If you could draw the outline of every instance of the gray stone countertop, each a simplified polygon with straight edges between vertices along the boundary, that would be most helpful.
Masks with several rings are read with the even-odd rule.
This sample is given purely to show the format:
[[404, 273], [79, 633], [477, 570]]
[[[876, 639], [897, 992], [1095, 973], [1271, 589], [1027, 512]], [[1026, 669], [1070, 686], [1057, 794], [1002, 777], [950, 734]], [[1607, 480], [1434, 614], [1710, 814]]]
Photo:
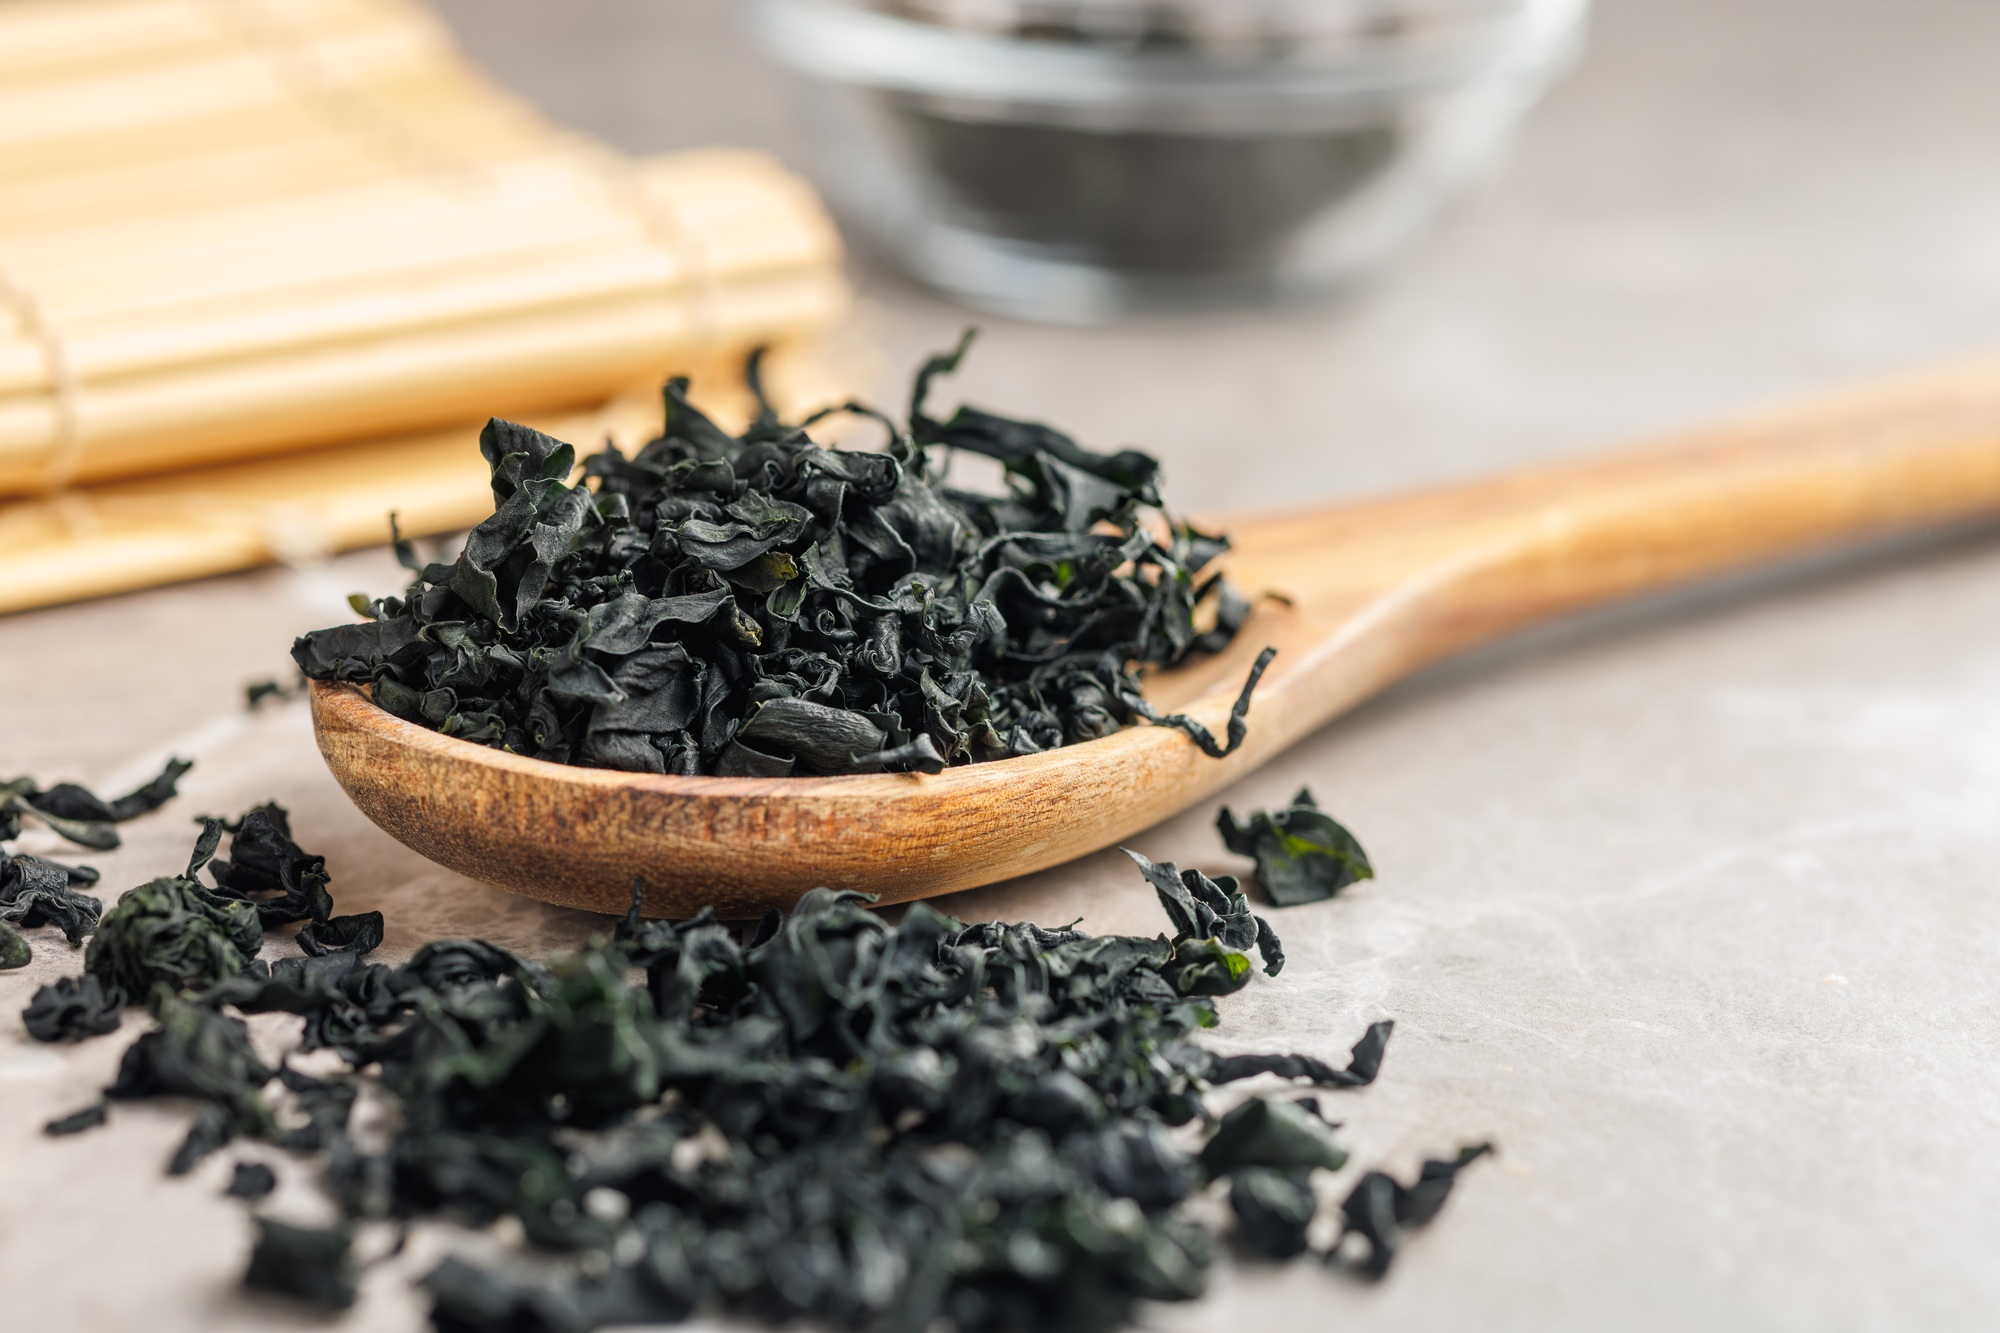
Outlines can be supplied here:
[[[1339, 1056], [1374, 1017], [1399, 1021], [1381, 1081], [1338, 1103], [1356, 1163], [1399, 1170], [1474, 1138], [1499, 1142], [1380, 1287], [1315, 1269], [1224, 1262], [1205, 1301], [1146, 1313], [1164, 1329], [1986, 1329], [2000, 1324], [2000, 1150], [2000, 544], [1978, 531], [1742, 580], [1538, 632], [1423, 674], [1333, 725], [1225, 795], [1238, 807], [1276, 803], [1304, 783], [1359, 833], [1382, 873], [1335, 901], [1274, 914], [1293, 961], [1225, 1003], [1219, 1044]], [[961, 388], [969, 398], [1062, 423], [1093, 444], [1138, 443], [1165, 458], [1172, 492], [1202, 509], [1383, 492], [1581, 452], [1836, 383], [2000, 343], [1999, 7], [1964, 0], [1606, 0], [1585, 62], [1536, 113], [1512, 165], [1387, 282], [1331, 310], [1140, 321], [1105, 329], [1049, 329], [991, 319]], [[299, 705], [243, 713], [242, 683], [285, 672], [290, 636], [338, 616], [348, 590], [394, 586], [386, 555], [369, 551], [308, 570], [272, 570], [0, 620], [0, 771], [119, 785], [171, 750], [197, 757], [182, 798], [95, 862], [121, 887], [183, 862], [193, 814], [285, 802], [306, 845], [326, 851], [342, 910], [386, 910], [393, 958], [440, 934], [475, 934], [543, 953], [602, 931], [605, 921], [507, 897], [424, 863], [365, 823], [320, 767]], [[119, 1107], [109, 1130], [47, 1141], [39, 1124], [90, 1099], [113, 1072], [123, 1037], [55, 1051], [25, 1041], [16, 1015], [34, 986], [77, 966], [53, 932], [37, 932], [35, 964], [0, 978], [0, 1326], [24, 1330], [417, 1329], [423, 1320], [405, 1280], [437, 1253], [435, 1236], [369, 1278], [357, 1311], [332, 1326], [236, 1294], [249, 1225], [221, 1191], [230, 1153], [177, 1181], [159, 1174], [185, 1118], [166, 1106]], [[477, 56], [556, 115], [637, 151], [733, 140], [796, 153], [779, 89], [730, 31], [718, 0], [452, 0], [443, 6]], [[1070, 920], [1100, 931], [1158, 929], [1150, 890], [1112, 852], [942, 903], [959, 916]], [[859, 258], [859, 336], [878, 351], [882, 394], [968, 318]], [[1213, 838], [1211, 802], [1134, 840], [1154, 858], [1237, 870]]]

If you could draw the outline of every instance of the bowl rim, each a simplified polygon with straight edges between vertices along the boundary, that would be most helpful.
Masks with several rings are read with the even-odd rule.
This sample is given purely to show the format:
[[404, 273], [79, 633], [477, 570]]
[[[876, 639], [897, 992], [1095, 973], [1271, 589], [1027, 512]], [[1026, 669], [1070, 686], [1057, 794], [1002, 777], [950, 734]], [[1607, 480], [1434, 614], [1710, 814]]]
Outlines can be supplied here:
[[1043, 41], [1023, 41], [974, 30], [947, 28], [834, 0], [739, 0], [740, 20], [769, 57], [794, 71], [826, 81], [964, 102], [981, 100], [1079, 107], [1291, 107], [1332, 102], [1382, 102], [1453, 88], [1506, 65], [1533, 68], [1560, 63], [1586, 18], [1590, 0], [1520, 0], [1477, 40], [1412, 54], [1375, 53], [1343, 61], [1227, 59], [1180, 52], [1130, 52]]

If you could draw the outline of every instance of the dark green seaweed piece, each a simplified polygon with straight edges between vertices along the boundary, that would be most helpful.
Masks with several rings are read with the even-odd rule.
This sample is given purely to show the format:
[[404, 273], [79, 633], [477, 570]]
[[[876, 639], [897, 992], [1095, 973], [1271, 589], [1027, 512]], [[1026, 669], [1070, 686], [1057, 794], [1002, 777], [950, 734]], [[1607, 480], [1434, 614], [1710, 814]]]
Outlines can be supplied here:
[[261, 1199], [271, 1194], [276, 1188], [276, 1175], [268, 1165], [252, 1162], [236, 1162], [233, 1168], [231, 1180], [225, 1192], [229, 1196], [252, 1200]]
[[[1255, 945], [1264, 961], [1267, 975], [1277, 975], [1285, 965], [1282, 947], [1266, 921], [1252, 913], [1235, 877], [1225, 876], [1216, 881], [1193, 869], [1181, 871], [1172, 863], [1154, 863], [1138, 853], [1125, 849], [1157, 892], [1181, 939], [1212, 940], [1238, 955]], [[1247, 967], [1236, 974], [1247, 977]]]
[[[423, 1279], [421, 1285], [432, 1298], [432, 1326], [439, 1333], [579, 1333], [597, 1326], [574, 1291], [529, 1280], [518, 1280], [503, 1272], [480, 1268], [456, 1258], [446, 1258]], [[670, 1293], [654, 1285], [654, 1308], [637, 1312], [620, 1322], [680, 1322], [691, 1307], [674, 1301]]]
[[1252, 1096], [1224, 1116], [1215, 1133], [1200, 1153], [1201, 1166], [1212, 1176], [1221, 1176], [1247, 1166], [1300, 1170], [1319, 1168], [1338, 1170], [1348, 1158], [1333, 1136], [1332, 1127], [1307, 1105]]
[[356, 1281], [351, 1252], [353, 1233], [345, 1225], [321, 1229], [301, 1227], [262, 1217], [257, 1218], [258, 1235], [243, 1282], [247, 1288], [288, 1297], [325, 1310], [343, 1310], [354, 1304]]
[[[204, 1103], [174, 1164], [181, 1168], [239, 1135], [326, 1151], [326, 1184], [353, 1217], [449, 1214], [477, 1226], [512, 1214], [539, 1247], [594, 1258], [552, 1281], [450, 1263], [430, 1279], [439, 1328], [566, 1327], [675, 1318], [704, 1303], [778, 1320], [809, 1316], [842, 1327], [1111, 1328], [1141, 1299], [1186, 1299], [1202, 1290], [1212, 1242], [1177, 1206], [1210, 1173], [1270, 1162], [1289, 1168], [1338, 1160], [1322, 1121], [1287, 1103], [1274, 1130], [1226, 1117], [1201, 1165], [1166, 1130], [1195, 1121], [1216, 1057], [1190, 1039], [1216, 1021], [1213, 1006], [1176, 979], [1198, 960], [1237, 955], [1210, 932], [1256, 937], [1236, 906], [1173, 875], [1173, 939], [1095, 938], [1073, 929], [953, 921], [920, 902], [892, 926], [858, 894], [816, 890], [745, 940], [706, 914], [681, 923], [642, 920], [638, 901], [615, 938], [541, 968], [479, 942], [436, 942], [394, 969], [346, 953], [293, 959], [226, 978], [197, 1003], [162, 996], [159, 1029], [136, 1044], [114, 1093], [194, 1095]], [[364, 1150], [346, 1129], [356, 1082], [277, 1073], [312, 1125], [284, 1129], [261, 1092], [269, 1076], [222, 1007], [304, 1015], [307, 1045], [333, 1046], [354, 1070], [374, 1069], [399, 1112], [387, 1146]], [[1304, 1057], [1275, 1057], [1257, 1071], [1350, 1085], [1357, 1079]], [[598, 1197], [621, 1198], [640, 1249], [590, 1204]], [[676, 1144], [727, 1144], [689, 1160]]]
[[1223, 1083], [1267, 1073], [1293, 1079], [1305, 1079], [1322, 1087], [1349, 1088], [1368, 1086], [1378, 1076], [1388, 1040], [1394, 1029], [1394, 1020], [1381, 1020], [1372, 1024], [1351, 1050], [1349, 1065], [1344, 1069], [1337, 1069], [1313, 1057], [1295, 1054], [1287, 1055], [1250, 1054], [1213, 1057], [1204, 1075], [1211, 1083]]
[[115, 1082], [105, 1091], [115, 1101], [170, 1096], [193, 1097], [203, 1102], [185, 1140], [169, 1163], [169, 1174], [182, 1174], [237, 1136], [275, 1137], [276, 1123], [260, 1091], [273, 1075], [252, 1050], [244, 1022], [177, 997], [163, 985], [154, 994], [152, 1007], [159, 1026], [144, 1034], [125, 1051]]
[[97, 850], [110, 850], [119, 846], [119, 837], [113, 826], [158, 808], [175, 795], [177, 781], [193, 765], [189, 760], [171, 759], [159, 775], [124, 796], [108, 802], [78, 784], [64, 783], [43, 790], [33, 779], [20, 778], [0, 783], [0, 843], [19, 837], [22, 815], [31, 815], [69, 841]]
[[[274, 803], [254, 808], [235, 823], [223, 825], [231, 836], [228, 859], [216, 858], [207, 865], [218, 896], [253, 903], [264, 927], [300, 921], [326, 922], [333, 911], [323, 857], [305, 851], [292, 840], [287, 811]], [[191, 867], [188, 878], [197, 872]]]
[[303, 696], [305, 681], [304, 676], [296, 676], [291, 683], [282, 683], [274, 679], [267, 679], [246, 684], [244, 692], [246, 710], [255, 712], [269, 699], [282, 703]]
[[95, 929], [103, 910], [101, 900], [75, 891], [72, 884], [95, 882], [96, 872], [67, 866], [32, 855], [11, 855], [0, 849], [0, 921], [30, 928], [50, 924], [61, 930], [73, 948], [81, 945], [85, 936]]
[[1243, 1167], [1232, 1173], [1229, 1197], [1242, 1239], [1260, 1254], [1273, 1259], [1289, 1259], [1305, 1251], [1308, 1244], [1308, 1229], [1316, 1212], [1317, 1202], [1308, 1170], [1288, 1170], [1266, 1167]]
[[65, 977], [38, 989], [23, 1012], [24, 1023], [30, 1036], [43, 1042], [80, 1041], [90, 1036], [106, 1034], [118, 1028], [127, 1001], [123, 992], [114, 987], [107, 989], [98, 976], [86, 975], [78, 977]]
[[332, 953], [349, 953], [364, 956], [380, 946], [385, 936], [385, 920], [380, 910], [366, 913], [331, 917], [323, 921], [308, 921], [297, 934], [297, 941], [303, 951], [310, 956], [322, 956]]
[[50, 1121], [44, 1125], [44, 1134], [54, 1137], [68, 1136], [101, 1126], [106, 1122], [108, 1111], [107, 1103], [101, 1099], [77, 1111]]
[[1253, 811], [1247, 824], [1239, 824], [1233, 811], [1224, 806], [1216, 824], [1228, 850], [1256, 860], [1256, 877], [1275, 906], [1289, 906], [1329, 898], [1352, 883], [1372, 878], [1375, 871], [1355, 835], [1319, 809], [1309, 789], [1301, 788], [1289, 806], [1273, 811]]
[[1390, 1270], [1405, 1230], [1425, 1225], [1434, 1218], [1450, 1194], [1459, 1171], [1473, 1161], [1494, 1151], [1492, 1143], [1483, 1143], [1462, 1147], [1452, 1160], [1425, 1160], [1415, 1183], [1406, 1187], [1384, 1172], [1372, 1171], [1363, 1176], [1343, 1203], [1344, 1235], [1358, 1235], [1367, 1242], [1367, 1254], [1359, 1266], [1368, 1276], [1379, 1279]]
[[[45, 789], [28, 777], [0, 783], [0, 844], [19, 837], [24, 817], [32, 816], [69, 841], [98, 850], [116, 849], [120, 841], [115, 825], [158, 808], [174, 795], [177, 781], [191, 766], [190, 761], [173, 759], [155, 778], [124, 796], [108, 802], [77, 784], [63, 783]], [[12, 927], [56, 926], [75, 948], [96, 928], [103, 911], [101, 901], [76, 890], [96, 883], [99, 877], [94, 869], [66, 865], [38, 856], [11, 853], [0, 845], [0, 930], [18, 941]]]
[[12, 970], [24, 967], [32, 960], [32, 950], [28, 943], [12, 925], [0, 919], [0, 970]]
[[252, 968], [264, 936], [257, 910], [251, 903], [220, 897], [189, 877], [160, 878], [128, 891], [105, 916], [85, 955], [85, 968], [107, 988], [150, 1001], [160, 986], [177, 993], [196, 993]]
[[[367, 622], [307, 633], [293, 651], [308, 678], [366, 682], [380, 707], [448, 735], [554, 761], [643, 772], [760, 776], [915, 771], [1023, 755], [1099, 737], [1141, 720], [1182, 729], [1210, 755], [1229, 754], [1244, 738], [1251, 693], [1271, 654], [1254, 665], [1221, 742], [1188, 716], [1161, 714], [1141, 697], [1138, 672], [1225, 647], [1249, 611], [1207, 568], [1228, 543], [1180, 522], [1158, 522], [1158, 464], [1143, 453], [1094, 454], [1053, 429], [964, 407], [942, 422], [925, 411], [931, 381], [956, 367], [965, 345], [920, 372], [906, 431], [892, 428], [886, 453], [825, 449], [765, 407], [742, 437], [731, 437], [688, 403], [683, 379], [666, 386], [664, 432], [629, 459], [610, 448], [585, 460], [582, 484], [570, 486], [575, 449], [529, 428], [494, 419], [480, 437], [496, 504], [453, 561], [422, 564], [404, 596], [354, 602]], [[987, 455], [1001, 463], [1007, 485], [996, 495], [946, 485], [937, 463], [954, 450]]]

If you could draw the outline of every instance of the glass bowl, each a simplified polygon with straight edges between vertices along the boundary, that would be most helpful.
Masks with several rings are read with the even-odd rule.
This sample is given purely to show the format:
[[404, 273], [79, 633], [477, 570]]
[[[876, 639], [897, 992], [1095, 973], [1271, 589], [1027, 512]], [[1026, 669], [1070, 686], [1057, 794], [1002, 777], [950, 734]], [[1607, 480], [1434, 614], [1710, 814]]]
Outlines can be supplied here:
[[821, 184], [832, 203], [886, 258], [917, 278], [974, 306], [1032, 318], [1087, 322], [1138, 309], [1233, 304], [1325, 294], [1373, 271], [1429, 228], [1441, 206], [1496, 163], [1525, 112], [1578, 49], [1589, 0], [738, 0], [740, 15], [763, 50], [794, 74]]

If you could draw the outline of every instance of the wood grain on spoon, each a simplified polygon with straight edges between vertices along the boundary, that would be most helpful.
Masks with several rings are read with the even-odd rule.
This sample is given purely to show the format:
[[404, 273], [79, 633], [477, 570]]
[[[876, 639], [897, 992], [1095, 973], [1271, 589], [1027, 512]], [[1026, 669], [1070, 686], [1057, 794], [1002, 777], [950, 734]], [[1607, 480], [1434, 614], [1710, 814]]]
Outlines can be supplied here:
[[1247, 741], [1227, 760], [1208, 759], [1179, 731], [1141, 725], [1083, 745], [935, 774], [772, 779], [651, 776], [546, 763], [447, 737], [388, 715], [353, 687], [314, 683], [310, 697], [320, 748], [344, 789], [376, 823], [421, 854], [482, 881], [555, 903], [609, 913], [625, 910], [635, 875], [646, 879], [648, 913], [680, 916], [711, 903], [726, 917], [789, 906], [811, 886], [862, 887], [892, 902], [954, 891], [1045, 868], [1121, 841], [1217, 791], [1389, 683], [1440, 657], [1544, 617], [1834, 543], [2000, 513], [2000, 358], [1848, 392], [1649, 447], [1396, 498], [1228, 519], [1231, 577], [1245, 590], [1282, 592], [1291, 605], [1265, 601], [1227, 653], [1148, 680], [1148, 698], [1190, 712], [1220, 734], [1250, 661], [1266, 643], [1280, 649], [1255, 698]]

